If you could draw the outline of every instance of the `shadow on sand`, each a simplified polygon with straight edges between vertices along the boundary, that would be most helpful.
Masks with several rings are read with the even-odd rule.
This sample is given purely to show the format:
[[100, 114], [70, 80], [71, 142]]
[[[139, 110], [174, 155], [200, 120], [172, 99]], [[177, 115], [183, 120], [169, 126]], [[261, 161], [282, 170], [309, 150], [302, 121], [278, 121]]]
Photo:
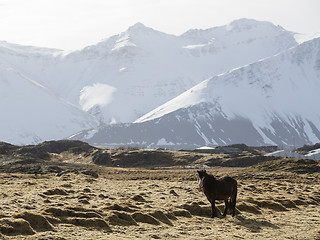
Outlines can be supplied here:
[[246, 217], [241, 215], [237, 215], [235, 218], [239, 221], [235, 221], [234, 223], [240, 226], [242, 226], [246, 228], [252, 232], [260, 232], [264, 226], [265, 227], [276, 229], [279, 229], [279, 227], [271, 223], [264, 219], [259, 220], [259, 219], [246, 218]]

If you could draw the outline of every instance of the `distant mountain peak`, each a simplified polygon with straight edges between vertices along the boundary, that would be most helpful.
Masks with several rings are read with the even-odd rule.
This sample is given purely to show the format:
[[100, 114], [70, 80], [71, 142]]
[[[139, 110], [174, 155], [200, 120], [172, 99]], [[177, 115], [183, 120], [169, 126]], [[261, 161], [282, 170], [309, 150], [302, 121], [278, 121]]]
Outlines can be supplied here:
[[262, 27], [275, 29], [284, 30], [281, 26], [277, 26], [272, 23], [273, 22], [264, 21], [260, 21], [253, 19], [242, 18], [242, 19], [235, 20], [228, 24], [227, 26], [227, 30], [230, 31], [236, 30], [237, 31], [244, 30], [248, 30], [259, 27]]
[[136, 30], [148, 28], [143, 24], [144, 23], [138, 22], [128, 28], [131, 30]]
[[230, 25], [241, 26], [254, 26], [260, 24], [265, 23], [273, 25], [271, 22], [265, 21], [260, 21], [253, 19], [243, 18], [239, 18], [241, 19], [234, 20], [229, 23]]
[[139, 22], [135, 24], [131, 26], [130, 26], [126, 32], [132, 34], [144, 33], [149, 32], [159, 32], [151, 28], [146, 26], [142, 23]]
[[210, 28], [206, 29], [191, 29], [184, 33], [185, 34], [180, 35], [185, 38], [208, 38], [208, 36], [220, 35], [223, 33], [225, 34], [229, 32], [236, 32], [249, 31], [253, 29], [259, 29], [262, 35], [265, 32], [270, 33], [274, 32], [273, 33], [281, 31], [286, 31], [281, 26], [277, 26], [270, 22], [266, 21], [260, 21], [252, 19], [243, 18], [241, 19], [235, 20], [225, 25]]

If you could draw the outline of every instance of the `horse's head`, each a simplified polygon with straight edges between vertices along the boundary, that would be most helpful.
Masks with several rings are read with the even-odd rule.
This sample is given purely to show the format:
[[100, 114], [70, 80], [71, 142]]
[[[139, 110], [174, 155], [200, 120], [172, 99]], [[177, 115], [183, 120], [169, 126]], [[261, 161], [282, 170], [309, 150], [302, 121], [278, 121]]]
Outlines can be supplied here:
[[201, 179], [207, 174], [206, 171], [207, 170], [199, 170], [197, 171], [200, 179]]

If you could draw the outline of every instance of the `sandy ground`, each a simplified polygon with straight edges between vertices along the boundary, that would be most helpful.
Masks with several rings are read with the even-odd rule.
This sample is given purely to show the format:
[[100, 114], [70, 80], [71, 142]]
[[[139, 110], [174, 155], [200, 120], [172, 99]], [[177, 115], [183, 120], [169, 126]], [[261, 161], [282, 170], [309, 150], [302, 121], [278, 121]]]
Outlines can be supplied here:
[[[171, 169], [153, 170], [110, 168], [99, 167], [99, 177], [95, 178], [81, 174], [69, 173], [59, 177], [51, 173], [41, 175], [1, 173], [0, 182], [0, 239], [50, 239], [54, 240], [73, 239], [320, 239], [320, 174], [308, 174], [278, 173], [245, 171], [241, 169], [221, 168], [207, 168], [207, 172], [220, 176], [229, 175], [234, 177], [238, 182], [239, 186], [237, 207], [238, 213], [234, 218], [229, 214], [225, 217], [219, 216], [213, 219], [209, 217], [211, 212], [209, 204], [203, 193], [199, 191], [198, 186], [196, 169]], [[223, 204], [219, 203], [218, 208], [223, 211]]]

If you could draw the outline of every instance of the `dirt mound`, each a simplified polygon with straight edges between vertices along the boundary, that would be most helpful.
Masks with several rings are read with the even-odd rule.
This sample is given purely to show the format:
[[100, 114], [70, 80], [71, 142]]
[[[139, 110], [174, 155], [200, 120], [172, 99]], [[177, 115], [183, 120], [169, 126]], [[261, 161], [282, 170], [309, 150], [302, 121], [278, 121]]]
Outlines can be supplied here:
[[[201, 207], [198, 202], [194, 202], [190, 204], [184, 204], [181, 206], [180, 206], [181, 208], [189, 211], [192, 215], [201, 216], [210, 216], [211, 214], [211, 207]], [[219, 212], [219, 209], [217, 209], [217, 212]]]
[[297, 208], [296, 203], [295, 205], [294, 201], [285, 199], [281, 199], [279, 200], [275, 200], [278, 202], [284, 206], [284, 207], [289, 208]]
[[239, 203], [239, 205], [238, 203], [236, 207], [239, 211], [243, 211], [255, 214], [262, 214], [258, 207], [254, 205], [245, 203]]
[[134, 225], [138, 225], [137, 223], [132, 216], [126, 213], [122, 212], [114, 211], [111, 216], [108, 217], [108, 221], [113, 225], [120, 225], [127, 226]]
[[48, 215], [47, 220], [48, 218], [48, 221], [54, 224], [61, 223], [65, 223], [83, 227], [88, 228], [103, 229], [107, 231], [111, 231], [111, 229], [107, 222], [106, 222], [100, 214], [89, 209], [85, 209], [80, 207], [62, 209], [58, 208], [51, 207], [49, 208], [44, 209], [43, 213]]
[[21, 218], [29, 222], [29, 223], [34, 230], [39, 231], [50, 231], [54, 230], [54, 228], [48, 221], [45, 217], [39, 214], [30, 212], [23, 212], [13, 216], [16, 218]]
[[58, 188], [54, 188], [56, 189], [49, 189], [42, 193], [45, 195], [68, 195], [68, 194], [65, 190]]
[[100, 211], [98, 211], [91, 209], [86, 208], [79, 206], [67, 206], [69, 207], [65, 207], [65, 209], [70, 210], [76, 212], [80, 212], [87, 213], [87, 217], [91, 217], [90, 216], [94, 217], [98, 217]]
[[23, 219], [1, 218], [3, 219], [0, 219], [0, 232], [5, 235], [28, 235], [35, 234], [35, 232], [32, 228], [29, 222]]
[[113, 204], [113, 205], [105, 207], [105, 209], [114, 210], [128, 212], [134, 212], [135, 210], [127, 206], [122, 206], [117, 204]]
[[64, 222], [67, 223], [77, 226], [79, 226], [87, 228], [96, 228], [101, 229], [101, 228], [108, 231], [111, 231], [111, 229], [107, 222], [104, 220], [100, 218], [66, 218]]
[[58, 218], [67, 217], [72, 217], [77, 216], [77, 212], [76, 212], [72, 210], [59, 208], [52, 207], [44, 209], [44, 213], [47, 214], [49, 214], [53, 216]]
[[315, 201], [319, 203], [320, 203], [320, 192], [313, 192], [310, 197], [311, 198]]
[[178, 197], [179, 196], [172, 188], [169, 193], [173, 195], [174, 196]]
[[187, 210], [181, 209], [183, 210], [173, 210], [172, 212], [175, 216], [180, 217], [184, 217], [191, 218], [192, 216], [188, 210]]
[[164, 213], [168, 219], [172, 220], [176, 221], [174, 220], [178, 220], [178, 219], [172, 212], [168, 211], [169, 212]]
[[133, 196], [131, 199], [138, 202], [148, 202], [146, 200], [142, 195], [138, 194], [138, 195]]
[[157, 211], [152, 212], [149, 214], [158, 220], [162, 222], [171, 226], [173, 226], [173, 224], [169, 219], [166, 214], [165, 214], [161, 211], [157, 210], [159, 211]]
[[293, 199], [293, 203], [298, 206], [301, 205], [299, 206], [307, 205], [307, 202], [304, 200], [299, 199], [295, 199], [294, 201]]
[[55, 217], [62, 219], [63, 218], [69, 217], [88, 218], [99, 218], [102, 216], [97, 213], [92, 211], [75, 211], [71, 209], [67, 209], [51, 207], [49, 208], [47, 208], [43, 211], [47, 214], [50, 214]]
[[140, 212], [135, 212], [137, 213], [133, 213], [132, 216], [135, 221], [138, 222], [146, 223], [154, 225], [160, 225], [160, 223], [157, 219], [152, 216], [148, 214], [144, 214]]

